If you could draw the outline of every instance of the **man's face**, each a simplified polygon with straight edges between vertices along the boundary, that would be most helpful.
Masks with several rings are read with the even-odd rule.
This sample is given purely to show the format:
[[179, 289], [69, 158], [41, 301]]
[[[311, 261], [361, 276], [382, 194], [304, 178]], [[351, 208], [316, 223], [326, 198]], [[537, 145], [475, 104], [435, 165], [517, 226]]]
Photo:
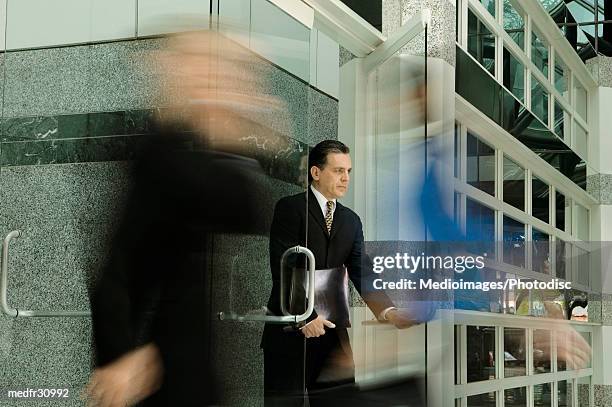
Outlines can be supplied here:
[[352, 167], [351, 159], [349, 154], [335, 153], [329, 153], [327, 157], [326, 163], [322, 169], [315, 166], [311, 167], [311, 174], [316, 188], [329, 200], [340, 198], [344, 196], [348, 189]]

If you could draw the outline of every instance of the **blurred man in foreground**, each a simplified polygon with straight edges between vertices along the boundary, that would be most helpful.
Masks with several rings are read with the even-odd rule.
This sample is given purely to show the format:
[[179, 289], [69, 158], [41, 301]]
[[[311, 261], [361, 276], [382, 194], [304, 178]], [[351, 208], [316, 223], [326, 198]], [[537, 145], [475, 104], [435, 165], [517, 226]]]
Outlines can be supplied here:
[[[211, 233], [266, 234], [268, 228], [261, 215], [262, 199], [270, 195], [253, 187], [261, 184], [262, 171], [257, 161], [238, 155], [241, 136], [257, 134], [269, 134], [270, 130], [245, 118], [246, 114], [264, 110], [284, 114], [282, 103], [264, 93], [262, 78], [258, 76], [262, 63], [248, 51], [214, 32], [194, 32], [171, 37], [168, 49], [161, 51], [154, 62], [163, 66], [168, 91], [177, 92], [184, 102], [179, 108], [169, 109], [161, 118], [158, 131], [147, 138], [135, 162], [133, 186], [106, 265], [91, 295], [93, 327], [97, 356], [97, 366], [85, 391], [90, 406], [125, 406], [140, 403], [153, 406], [199, 406], [216, 404], [214, 374], [210, 370], [209, 342], [211, 322], [210, 251], [207, 247]], [[180, 133], [176, 128], [189, 130]]]

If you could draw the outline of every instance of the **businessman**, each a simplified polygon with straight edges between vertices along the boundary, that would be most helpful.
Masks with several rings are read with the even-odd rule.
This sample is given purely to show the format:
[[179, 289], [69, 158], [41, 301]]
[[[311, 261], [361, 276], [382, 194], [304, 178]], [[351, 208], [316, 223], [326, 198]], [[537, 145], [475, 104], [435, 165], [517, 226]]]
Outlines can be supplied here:
[[[296, 245], [306, 246], [313, 252], [316, 262], [316, 269], [330, 273], [346, 273], [375, 315], [400, 327], [407, 327], [411, 322], [402, 312], [396, 309], [385, 294], [373, 290], [371, 282], [373, 273], [364, 253], [364, 241], [361, 220], [357, 214], [337, 201], [348, 191], [352, 166], [348, 147], [339, 141], [327, 140], [319, 143], [311, 151], [309, 157], [309, 187], [307, 192], [283, 198], [276, 205], [270, 235], [270, 261], [273, 280], [273, 286], [268, 306], [271, 313], [281, 315], [280, 294], [280, 258], [287, 249]], [[347, 329], [350, 325], [349, 319], [334, 320], [315, 306], [315, 310], [305, 323], [292, 329], [282, 325], [266, 324], [261, 345], [264, 351], [264, 385], [266, 406], [301, 406], [308, 393], [354, 383], [354, 367]], [[341, 282], [332, 284], [346, 284], [348, 279], [331, 277], [328, 281]], [[342, 287], [327, 287], [333, 292], [342, 292]], [[310, 397], [310, 406], [317, 406], [317, 399]], [[348, 310], [348, 295], [342, 297]]]

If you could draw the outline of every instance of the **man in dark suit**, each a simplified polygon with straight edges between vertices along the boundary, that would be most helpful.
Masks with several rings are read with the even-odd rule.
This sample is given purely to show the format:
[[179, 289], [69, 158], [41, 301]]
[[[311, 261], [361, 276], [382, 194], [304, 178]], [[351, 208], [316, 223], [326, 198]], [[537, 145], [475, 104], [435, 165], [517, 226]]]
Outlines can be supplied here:
[[[268, 306], [271, 313], [281, 316], [280, 297], [280, 258], [289, 247], [300, 245], [309, 248], [314, 254], [317, 270], [336, 269], [338, 273], [344, 272], [343, 266], [347, 268], [349, 278], [374, 313], [379, 318], [403, 327], [409, 324], [384, 294], [374, 290], [371, 281], [374, 275], [364, 252], [364, 241], [361, 220], [355, 212], [339, 203], [337, 199], [343, 197], [348, 190], [352, 166], [348, 147], [339, 141], [327, 140], [316, 145], [311, 151], [309, 157], [309, 177], [310, 185], [307, 192], [283, 198], [276, 204], [270, 236], [270, 261], [273, 280], [273, 287]], [[327, 388], [354, 383], [354, 366], [347, 330], [350, 321], [335, 321], [318, 314], [316, 305], [315, 310], [305, 323], [292, 329], [282, 325], [266, 324], [261, 345], [264, 351], [264, 381], [266, 406], [284, 405], [302, 405], [305, 393]], [[314, 406], [318, 403], [311, 397], [309, 405]]]

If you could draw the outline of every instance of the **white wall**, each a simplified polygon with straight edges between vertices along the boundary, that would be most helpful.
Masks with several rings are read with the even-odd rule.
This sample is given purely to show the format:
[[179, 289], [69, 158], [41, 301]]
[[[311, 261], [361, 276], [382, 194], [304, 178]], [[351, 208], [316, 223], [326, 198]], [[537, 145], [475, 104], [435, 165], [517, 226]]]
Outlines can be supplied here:
[[[9, 0], [7, 7], [6, 45], [7, 49], [14, 49], [44, 47], [71, 44], [86, 43], [92, 41], [110, 40], [134, 37], [136, 32], [136, 4], [134, 0]], [[1, 0], [4, 4], [8, 0]]]
[[208, 28], [210, 11], [210, 0], [137, 0], [138, 6], [138, 36], [145, 36], [200, 29]]

